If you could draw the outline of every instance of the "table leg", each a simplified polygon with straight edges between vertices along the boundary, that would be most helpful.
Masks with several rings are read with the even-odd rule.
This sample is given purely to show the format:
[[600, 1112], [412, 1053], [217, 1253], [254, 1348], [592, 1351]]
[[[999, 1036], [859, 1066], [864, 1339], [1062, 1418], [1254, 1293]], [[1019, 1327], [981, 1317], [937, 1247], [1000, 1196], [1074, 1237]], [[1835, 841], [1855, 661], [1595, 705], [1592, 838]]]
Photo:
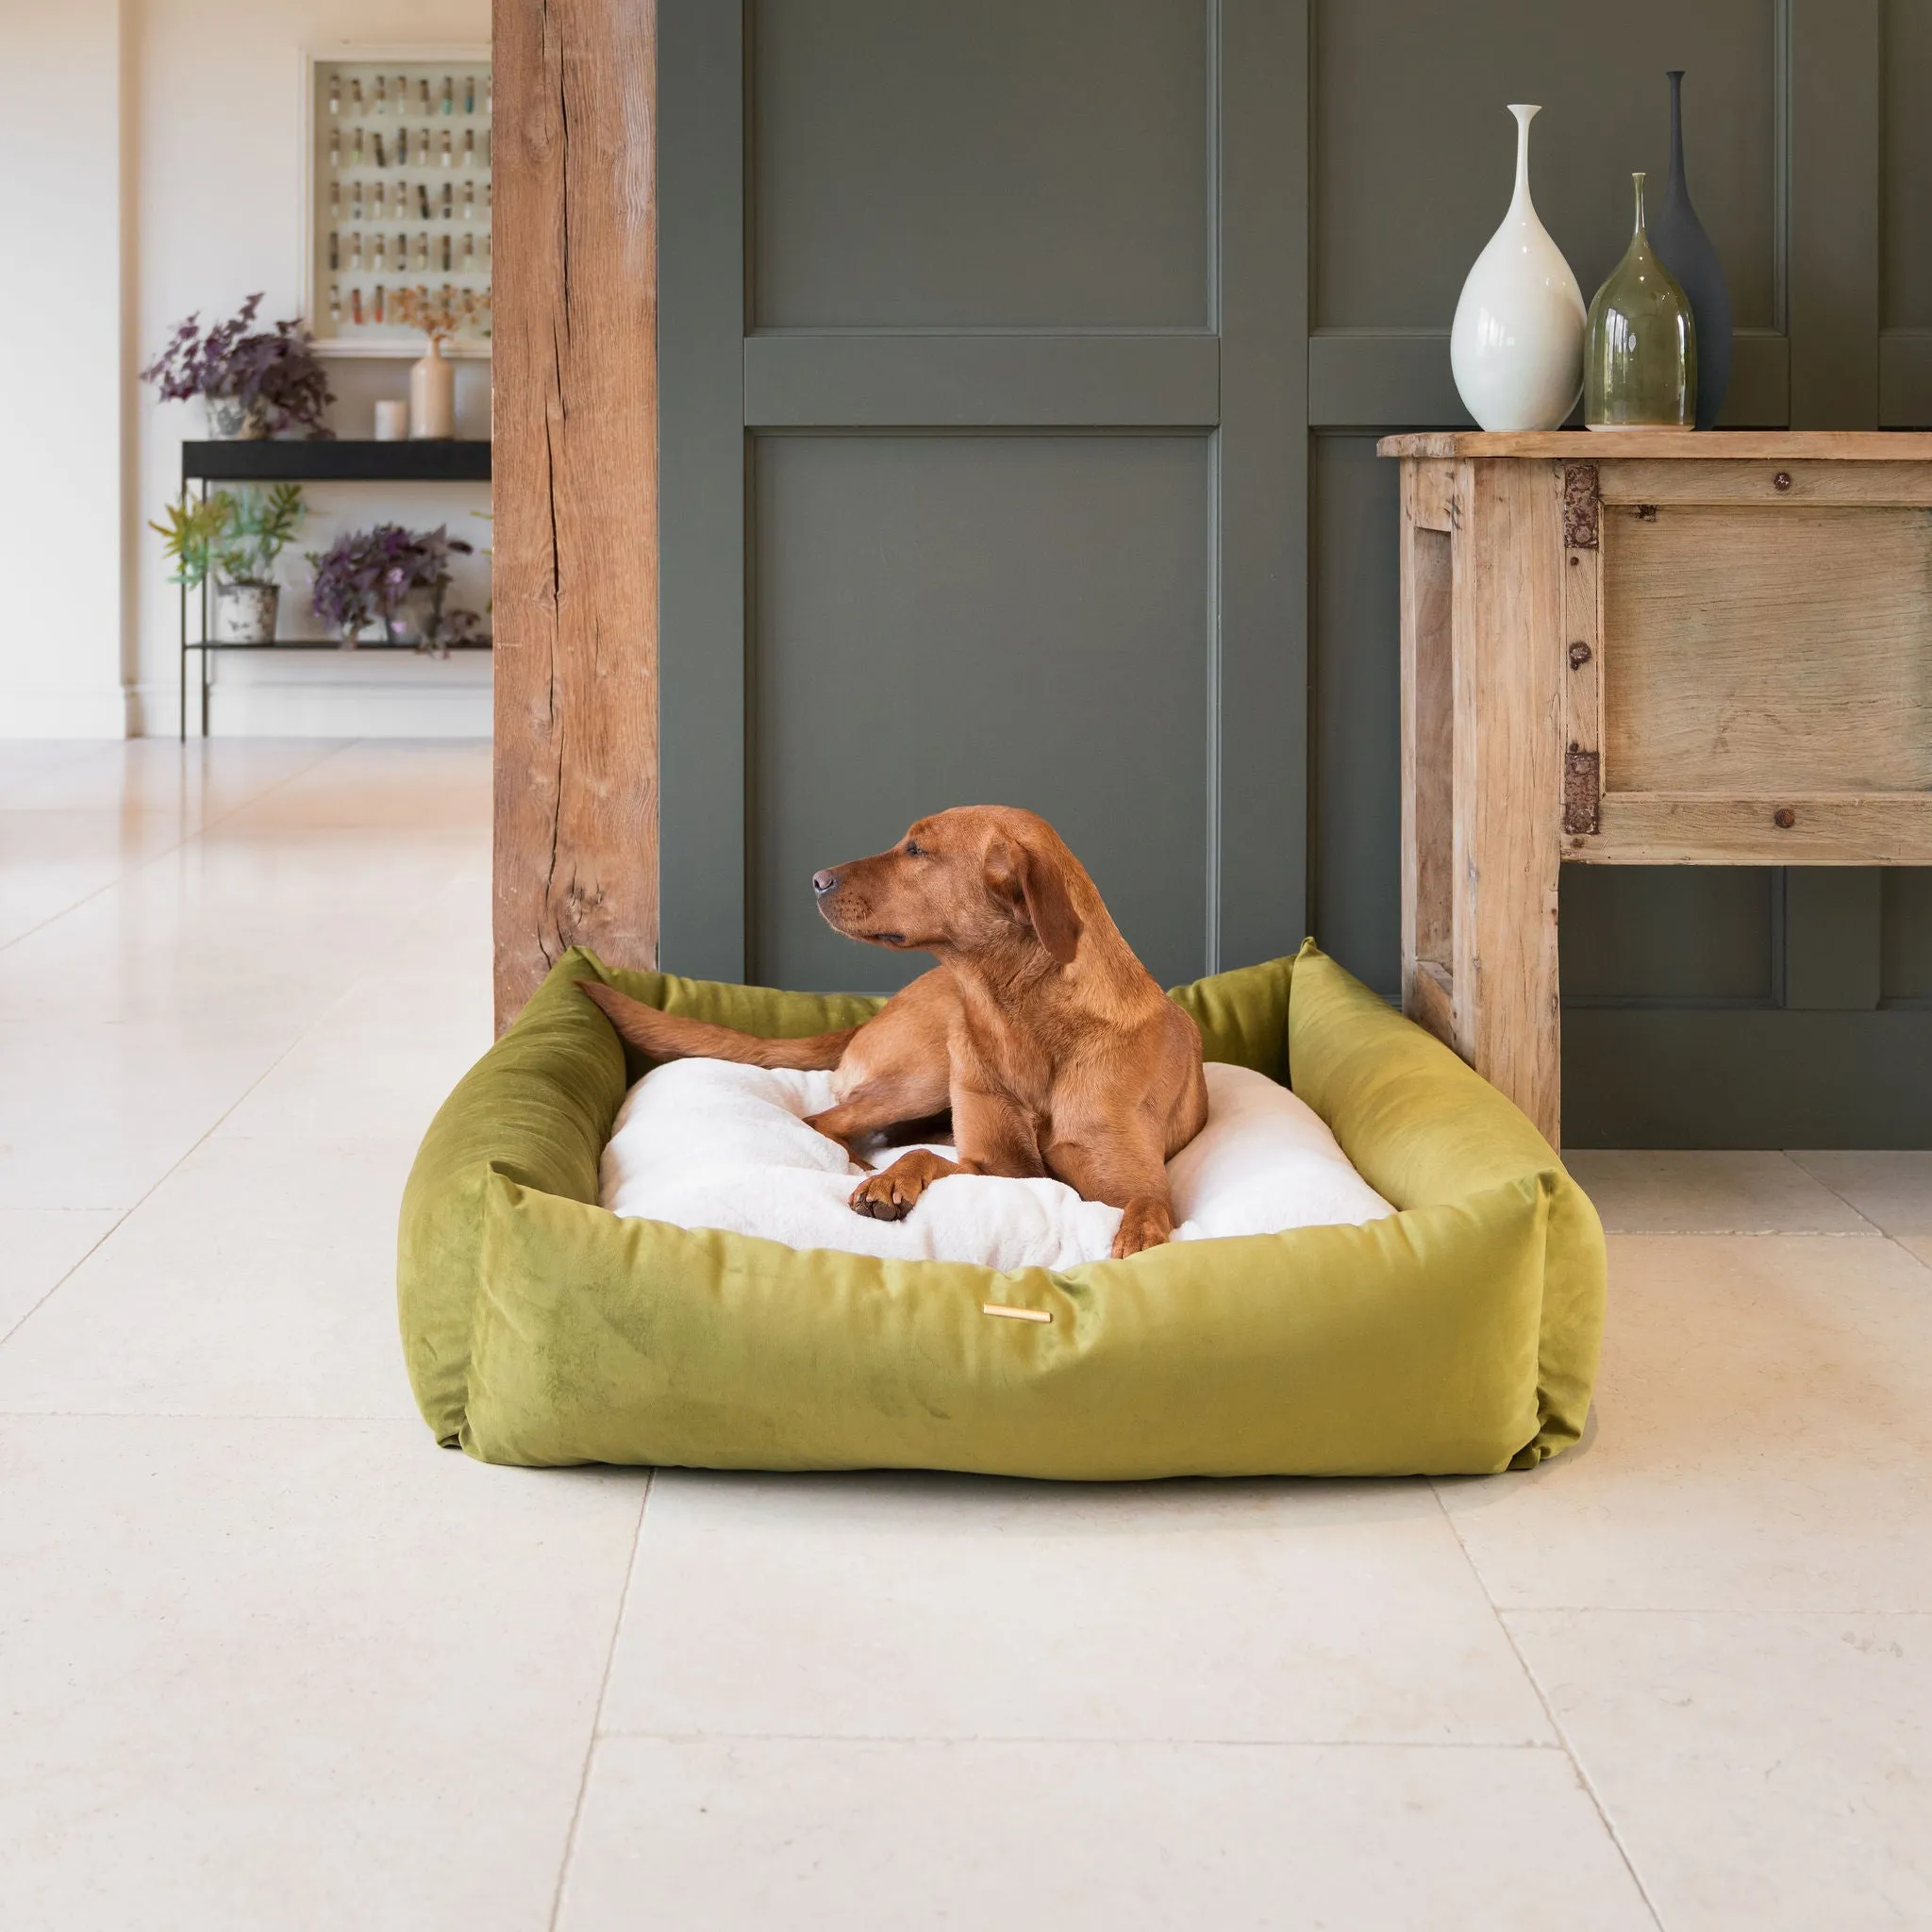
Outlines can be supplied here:
[[1456, 1046], [1474, 1068], [1517, 1104], [1555, 1145], [1561, 1130], [1557, 910], [1563, 762], [1561, 464], [1479, 458], [1467, 464], [1454, 556], [1453, 602], [1454, 705], [1451, 1007]]
[[1456, 1046], [1451, 991], [1453, 967], [1452, 845], [1454, 763], [1453, 601], [1455, 525], [1454, 488], [1411, 461], [1403, 464], [1400, 573], [1402, 991], [1404, 1012], [1452, 1046]]

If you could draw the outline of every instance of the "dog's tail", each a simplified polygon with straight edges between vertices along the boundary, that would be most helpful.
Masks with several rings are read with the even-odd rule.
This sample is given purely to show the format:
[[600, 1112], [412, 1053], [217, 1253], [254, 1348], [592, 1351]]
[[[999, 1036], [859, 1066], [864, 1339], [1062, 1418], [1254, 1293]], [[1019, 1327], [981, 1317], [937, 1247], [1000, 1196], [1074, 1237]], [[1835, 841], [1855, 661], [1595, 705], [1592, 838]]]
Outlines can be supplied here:
[[671, 1015], [595, 980], [580, 979], [575, 982], [606, 1014], [621, 1037], [655, 1059], [665, 1060], [691, 1058], [707, 1058], [765, 1068], [806, 1071], [836, 1068], [858, 1027], [802, 1038], [773, 1040], [686, 1017]]

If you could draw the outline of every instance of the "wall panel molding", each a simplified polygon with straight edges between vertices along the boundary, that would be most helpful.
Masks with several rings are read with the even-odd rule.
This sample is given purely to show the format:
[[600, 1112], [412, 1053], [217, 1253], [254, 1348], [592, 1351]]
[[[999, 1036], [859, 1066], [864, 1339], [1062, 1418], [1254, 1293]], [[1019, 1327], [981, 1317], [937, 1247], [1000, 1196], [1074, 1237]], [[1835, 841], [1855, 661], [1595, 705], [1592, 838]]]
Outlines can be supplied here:
[[743, 341], [743, 422], [750, 428], [872, 427], [1214, 427], [1220, 420], [1220, 342], [1213, 335], [1180, 333], [963, 333], [877, 331], [789, 331], [754, 334]]

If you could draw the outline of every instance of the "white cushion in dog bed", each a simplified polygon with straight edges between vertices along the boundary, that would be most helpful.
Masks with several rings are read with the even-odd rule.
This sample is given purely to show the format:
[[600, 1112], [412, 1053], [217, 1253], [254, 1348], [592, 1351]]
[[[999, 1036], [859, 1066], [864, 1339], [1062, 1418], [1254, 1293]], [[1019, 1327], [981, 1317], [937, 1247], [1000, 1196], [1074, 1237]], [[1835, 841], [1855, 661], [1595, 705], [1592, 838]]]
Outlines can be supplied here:
[[[1063, 1268], [1109, 1256], [1121, 1210], [1083, 1199], [1058, 1180], [956, 1175], [935, 1182], [905, 1221], [882, 1222], [854, 1213], [846, 1200], [864, 1171], [804, 1120], [834, 1105], [830, 1074], [760, 1070], [705, 1058], [658, 1066], [628, 1092], [601, 1161], [601, 1200], [618, 1215], [762, 1237], [797, 1248], [833, 1248], [895, 1259], [942, 1259], [1009, 1271], [1029, 1266]], [[1288, 1089], [1247, 1068], [1208, 1063], [1209, 1119], [1202, 1133], [1168, 1164], [1180, 1241], [1271, 1233], [1306, 1225], [1363, 1223], [1395, 1211], [1357, 1175], [1323, 1121]], [[884, 1167], [906, 1150], [891, 1146], [872, 1157], [870, 1167]]]

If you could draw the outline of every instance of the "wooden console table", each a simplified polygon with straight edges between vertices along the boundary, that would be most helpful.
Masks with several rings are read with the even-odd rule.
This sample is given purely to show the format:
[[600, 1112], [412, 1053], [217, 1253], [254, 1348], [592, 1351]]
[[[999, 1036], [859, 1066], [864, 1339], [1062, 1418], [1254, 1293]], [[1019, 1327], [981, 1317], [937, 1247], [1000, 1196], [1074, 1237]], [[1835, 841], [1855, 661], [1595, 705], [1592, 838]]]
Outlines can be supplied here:
[[1560, 1129], [1557, 881], [1560, 863], [1932, 865], [1932, 434], [1664, 432], [1419, 433], [1383, 439], [1379, 453], [1401, 459], [1403, 1006], [1520, 1105], [1554, 1144]]

